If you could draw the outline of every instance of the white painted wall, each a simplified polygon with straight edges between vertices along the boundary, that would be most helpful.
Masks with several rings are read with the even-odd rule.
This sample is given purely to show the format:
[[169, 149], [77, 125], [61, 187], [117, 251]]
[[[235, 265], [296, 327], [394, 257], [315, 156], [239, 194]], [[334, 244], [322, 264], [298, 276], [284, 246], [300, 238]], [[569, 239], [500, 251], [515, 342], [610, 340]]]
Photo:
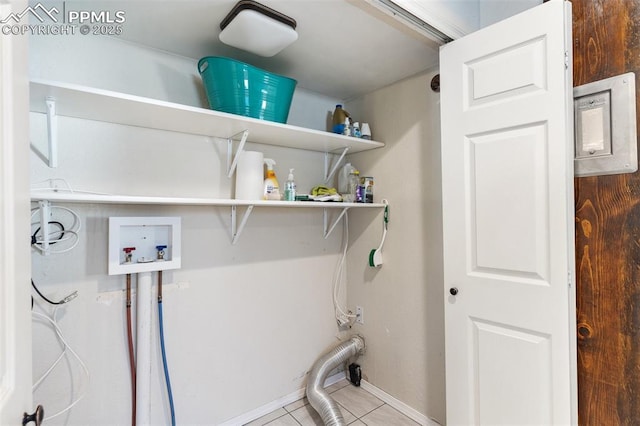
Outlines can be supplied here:
[[[111, 216], [182, 216], [182, 269], [165, 273], [164, 311], [167, 350], [179, 424], [218, 424], [301, 389], [306, 374], [318, 356], [338, 341], [332, 303], [332, 279], [340, 250], [341, 232], [336, 232], [325, 240], [322, 236], [322, 212], [278, 209], [254, 211], [237, 245], [230, 245], [230, 208], [70, 205], [82, 218], [84, 227], [78, 247], [69, 253], [45, 257], [34, 253], [32, 275], [42, 292], [56, 300], [78, 289], [79, 297], [58, 311], [59, 322], [72, 346], [85, 361], [92, 377], [85, 398], [69, 413], [46, 423], [52, 425], [127, 424], [129, 417], [129, 385], [125, 330], [124, 277], [107, 276], [107, 218]], [[33, 153], [31, 161], [31, 182], [58, 176], [77, 189], [116, 193], [230, 198], [232, 186], [223, 173], [226, 144], [216, 139], [66, 118], [59, 118], [60, 166], [51, 170]], [[30, 53], [30, 77], [64, 81], [194, 105], [203, 105], [196, 60], [167, 55], [108, 38], [32, 37]], [[265, 156], [276, 158], [278, 176], [284, 181], [288, 167], [296, 168], [299, 188], [304, 191], [322, 180], [324, 154], [262, 146]], [[44, 404], [51, 415], [70, 402], [69, 390], [82, 391], [84, 382], [75, 363], [63, 363], [35, 393], [34, 402]], [[338, 101], [299, 90], [295, 101], [304, 111], [292, 113], [290, 122], [323, 129], [327, 113]], [[36, 321], [33, 332], [34, 377], [40, 376], [61, 351], [50, 328]], [[163, 387], [160, 353], [153, 353], [152, 424], [168, 424], [168, 404]], [[43, 115], [32, 113], [32, 143], [41, 147], [45, 139]], [[39, 301], [36, 309], [49, 309]]]
[[365, 96], [358, 105], [350, 106], [355, 114], [371, 124], [374, 137], [387, 143], [384, 149], [354, 155], [349, 158], [363, 175], [375, 177], [374, 197], [377, 202], [382, 196], [388, 199], [390, 206], [388, 233], [383, 252], [384, 265], [379, 269], [370, 268], [367, 263], [370, 250], [378, 246], [382, 230], [382, 213], [378, 214], [374, 221], [350, 220], [351, 243], [348, 260], [348, 300], [350, 306], [361, 305], [365, 312], [365, 325], [356, 325], [354, 331], [362, 333], [367, 343], [367, 350], [361, 361], [363, 373], [369, 382], [419, 411], [445, 425], [444, 329], [440, 141], [439, 112], [439, 95], [430, 90], [430, 82], [437, 70], [395, 84]]
[[542, 4], [543, 0], [479, 0], [479, 18], [480, 28], [482, 28], [522, 12], [537, 5]]

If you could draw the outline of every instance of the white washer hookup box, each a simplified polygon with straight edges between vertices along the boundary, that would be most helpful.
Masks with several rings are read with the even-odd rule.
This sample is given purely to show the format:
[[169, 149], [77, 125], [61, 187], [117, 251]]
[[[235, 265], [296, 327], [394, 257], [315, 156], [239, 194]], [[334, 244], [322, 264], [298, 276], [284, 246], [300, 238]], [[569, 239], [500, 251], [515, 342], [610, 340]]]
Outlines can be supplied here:
[[108, 275], [128, 274], [176, 269], [181, 268], [181, 218], [177, 217], [109, 217]]

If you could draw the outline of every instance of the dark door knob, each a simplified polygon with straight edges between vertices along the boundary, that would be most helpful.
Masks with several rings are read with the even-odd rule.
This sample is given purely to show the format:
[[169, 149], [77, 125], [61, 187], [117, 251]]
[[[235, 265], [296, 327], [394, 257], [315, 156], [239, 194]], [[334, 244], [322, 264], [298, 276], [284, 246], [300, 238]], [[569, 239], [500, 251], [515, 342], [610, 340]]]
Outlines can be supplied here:
[[24, 413], [23, 417], [22, 424], [24, 426], [34, 421], [36, 426], [41, 426], [44, 415], [44, 410], [42, 406], [38, 405], [35, 412], [32, 414]]
[[449, 289], [449, 291], [452, 296], [456, 296], [458, 293], [458, 289], [455, 287], [453, 287]]

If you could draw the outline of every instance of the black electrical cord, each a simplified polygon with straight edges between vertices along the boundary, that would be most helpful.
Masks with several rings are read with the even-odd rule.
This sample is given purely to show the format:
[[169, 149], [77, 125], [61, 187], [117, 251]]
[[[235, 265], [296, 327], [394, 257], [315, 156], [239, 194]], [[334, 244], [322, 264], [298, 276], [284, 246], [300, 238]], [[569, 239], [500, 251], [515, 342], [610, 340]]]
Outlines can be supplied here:
[[[77, 296], [77, 293], [75, 292], [68, 296], [56, 302], [49, 299], [41, 293], [37, 287], [32, 278], [31, 281], [32, 286], [39, 296], [48, 303], [52, 305], [59, 305], [64, 304], [68, 302]], [[49, 221], [48, 224], [56, 225], [60, 228], [58, 232], [61, 235], [55, 240], [50, 241], [49, 244], [54, 244], [59, 241], [62, 240], [65, 234], [65, 229], [64, 225], [60, 222], [56, 221]], [[41, 228], [39, 226], [31, 236], [31, 244], [38, 244], [37, 235]], [[34, 301], [33, 296], [31, 297], [32, 303], [32, 310], [34, 305]]]
[[[59, 226], [60, 228], [59, 232], [60, 236], [56, 239], [49, 242], [49, 244], [54, 244], [59, 241], [62, 240], [65, 234], [65, 229], [64, 225], [60, 222], [56, 221], [49, 221], [48, 223], [49, 225], [53, 224]], [[31, 244], [37, 244], [38, 242], [37, 237], [37, 233], [42, 229], [39, 226], [31, 236]]]
[[[77, 296], [77, 292], [72, 293], [64, 298], [56, 302], [52, 301], [42, 294], [36, 286], [32, 278], [31, 281], [32, 286], [39, 296], [48, 303], [52, 305], [61, 305], [66, 303], [73, 299]], [[32, 299], [32, 308], [33, 306], [33, 297]]]
[[67, 303], [62, 300], [61, 300], [57, 302], [52, 301], [42, 294], [36, 286], [32, 278], [31, 281], [32, 286], [40, 297], [48, 303], [54, 305], [58, 305]]

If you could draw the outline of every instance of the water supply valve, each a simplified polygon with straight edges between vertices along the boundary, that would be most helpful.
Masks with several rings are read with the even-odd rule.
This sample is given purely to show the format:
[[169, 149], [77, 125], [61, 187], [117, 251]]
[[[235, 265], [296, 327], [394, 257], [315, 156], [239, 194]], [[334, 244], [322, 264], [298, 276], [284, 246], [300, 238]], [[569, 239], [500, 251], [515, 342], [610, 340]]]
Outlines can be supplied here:
[[136, 249], [135, 247], [126, 247], [122, 249], [125, 253], [125, 263], [131, 263], [132, 261], [133, 251], [137, 250]]
[[167, 245], [158, 245], [157, 247], [156, 245], [157, 255], [157, 260], [159, 261], [164, 260], [164, 257], [166, 253], [165, 250], [167, 247]]

